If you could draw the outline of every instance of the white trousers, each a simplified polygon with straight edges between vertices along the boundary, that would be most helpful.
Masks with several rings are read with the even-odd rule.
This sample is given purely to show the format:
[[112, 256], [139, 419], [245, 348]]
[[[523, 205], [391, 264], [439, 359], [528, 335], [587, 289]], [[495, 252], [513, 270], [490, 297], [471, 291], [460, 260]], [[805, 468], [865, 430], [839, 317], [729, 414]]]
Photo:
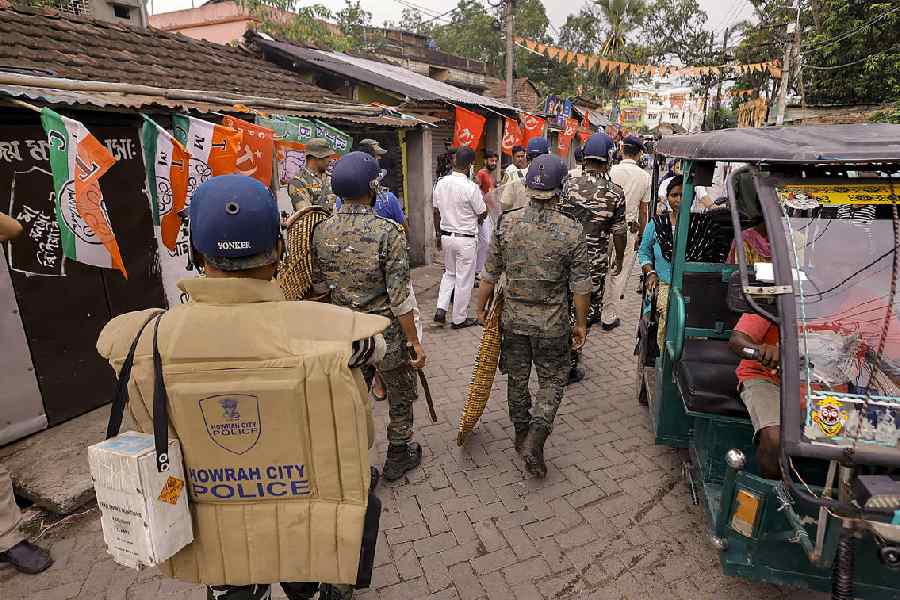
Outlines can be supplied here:
[[[619, 316], [624, 301], [623, 297], [626, 291], [627, 284], [633, 270], [636, 257], [634, 249], [634, 242], [637, 234], [633, 234], [629, 231], [626, 244], [622, 270], [616, 277], [608, 274], [605, 281], [601, 322], [608, 325], [613, 323]], [[611, 270], [615, 260], [615, 251], [612, 240], [610, 238], [610, 254], [608, 263]]]
[[18, 529], [22, 514], [14, 499], [12, 483], [8, 472], [1, 462], [0, 465], [0, 552], [4, 552], [20, 542], [25, 537]]
[[455, 324], [460, 324], [467, 318], [469, 305], [474, 284], [476, 256], [477, 239], [473, 237], [445, 236], [442, 239], [443, 256], [445, 269], [440, 286], [437, 307], [446, 311], [453, 296], [453, 311], [451, 321]]
[[417, 334], [420, 343], [423, 343], [423, 327], [420, 312], [415, 295], [414, 289], [411, 282], [409, 286], [410, 297], [413, 302], [413, 307], [414, 321]]
[[479, 227], [478, 236], [478, 242], [476, 264], [475, 269], [476, 275], [481, 274], [484, 268], [486, 262], [489, 246], [493, 232], [494, 224], [492, 217], [488, 214]]

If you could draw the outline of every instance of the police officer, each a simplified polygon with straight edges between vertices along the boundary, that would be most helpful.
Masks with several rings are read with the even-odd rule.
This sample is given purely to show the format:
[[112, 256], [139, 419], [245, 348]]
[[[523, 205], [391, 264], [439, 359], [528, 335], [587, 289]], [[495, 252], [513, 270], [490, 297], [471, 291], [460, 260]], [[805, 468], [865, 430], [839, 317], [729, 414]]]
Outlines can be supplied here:
[[[527, 206], [530, 199], [526, 189], [525, 180], [520, 178], [510, 180], [506, 182], [501, 193], [501, 210], [506, 211]], [[535, 137], [528, 141], [526, 156], [529, 165], [538, 157], [544, 155], [549, 154], [549, 143], [547, 139], [543, 137]]]
[[[587, 245], [592, 285], [588, 322], [589, 326], [601, 320], [603, 301], [603, 294], [609, 259], [609, 239], [612, 235], [615, 252], [615, 263], [612, 270], [614, 276], [621, 271], [627, 237], [624, 194], [621, 188], [610, 180], [608, 173], [616, 147], [614, 142], [606, 133], [598, 132], [591, 136], [584, 147], [583, 173], [579, 176], [566, 179], [560, 202], [560, 211], [578, 220], [583, 226]], [[580, 352], [572, 353], [572, 362], [568, 383], [575, 383], [584, 378], [584, 371], [578, 367]]]
[[[526, 207], [508, 212], [502, 216], [490, 248], [478, 304], [479, 317], [484, 320], [487, 301], [493, 295], [495, 284], [502, 274], [506, 275], [505, 297], [501, 321], [503, 334], [501, 343], [502, 361], [508, 376], [508, 400], [510, 417], [515, 429], [515, 448], [523, 454], [528, 472], [542, 479], [546, 474], [543, 447], [561, 402], [570, 366], [570, 348], [578, 350], [585, 344], [591, 283], [586, 245], [581, 224], [557, 210], [557, 200], [567, 169], [557, 157], [544, 154], [533, 161], [525, 175], [530, 202]], [[540, 387], [533, 409], [528, 384], [533, 363], [536, 368]], [[573, 295], [576, 319], [573, 330], [569, 316], [569, 294]]]
[[392, 482], [421, 463], [421, 446], [411, 441], [413, 433], [413, 403], [417, 396], [415, 370], [424, 367], [426, 357], [418, 338], [414, 320], [415, 301], [410, 292], [410, 273], [405, 237], [402, 229], [397, 223], [376, 215], [373, 209], [382, 174], [376, 160], [367, 153], [356, 151], [346, 155], [335, 164], [333, 171], [333, 189], [344, 201], [332, 217], [317, 226], [313, 235], [314, 281], [317, 291], [330, 292], [331, 303], [358, 311], [385, 316], [391, 320], [384, 334], [387, 345], [387, 354], [377, 367], [387, 392], [390, 420], [387, 430], [389, 445], [383, 471], [384, 478]]
[[[194, 541], [163, 564], [163, 572], [181, 580], [207, 584], [209, 600], [262, 600], [271, 596], [269, 582], [279, 581], [290, 600], [309, 600], [319, 591], [319, 599], [344, 600], [352, 596], [352, 584], [360, 579], [356, 562], [335, 569], [340, 557], [359, 557], [363, 528], [361, 521], [339, 536], [342, 511], [359, 518], [364, 511], [381, 509], [371, 490], [367, 449], [375, 438], [364, 387], [351, 370], [381, 359], [385, 347], [380, 331], [389, 325], [387, 319], [314, 302], [287, 302], [273, 278], [282, 252], [279, 212], [272, 194], [258, 181], [240, 174], [211, 178], [196, 189], [189, 209], [190, 242], [195, 263], [205, 276], [178, 282], [190, 300], [158, 316], [158, 308], [116, 316], [102, 331], [96, 348], [119, 372], [133, 342], [134, 362], [127, 407], [139, 431], [154, 432], [154, 390], [163, 384], [171, 428], [180, 437], [192, 506]], [[201, 474], [231, 469], [239, 463], [249, 480], [223, 480], [214, 486]], [[216, 425], [226, 425], [239, 414], [244, 429], [225, 438], [216, 435]], [[157, 384], [153, 353], [158, 348], [165, 375]], [[315, 526], [284, 515], [317, 514]], [[313, 556], [327, 547], [334, 556], [322, 561]], [[288, 471], [271, 467], [286, 464], [299, 467]], [[336, 510], [322, 511], [318, 507], [337, 503]], [[259, 584], [246, 585], [247, 578], [259, 577]], [[359, 425], [368, 422], [368, 434]]]
[[331, 188], [331, 179], [327, 172], [331, 159], [335, 153], [324, 138], [312, 138], [305, 143], [305, 150], [306, 162], [302, 170], [291, 181], [288, 187], [288, 192], [295, 210], [299, 210], [311, 206], [320, 206], [330, 210], [334, 210], [335, 198]]
[[593, 134], [585, 145], [583, 173], [579, 176], [568, 178], [565, 183], [560, 204], [560, 210], [581, 222], [584, 228], [591, 268], [592, 287], [590, 311], [588, 318], [589, 325], [598, 322], [601, 317], [604, 284], [609, 265], [609, 241], [612, 236], [615, 252], [615, 262], [612, 269], [614, 275], [621, 270], [627, 236], [624, 193], [621, 187], [612, 182], [608, 174], [616, 144], [603, 132]]

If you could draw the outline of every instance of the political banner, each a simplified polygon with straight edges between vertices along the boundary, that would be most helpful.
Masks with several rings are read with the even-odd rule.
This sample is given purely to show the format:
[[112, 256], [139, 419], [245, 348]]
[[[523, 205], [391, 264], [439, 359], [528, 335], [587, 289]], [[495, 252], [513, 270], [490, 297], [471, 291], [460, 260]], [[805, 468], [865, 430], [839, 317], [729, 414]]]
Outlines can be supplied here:
[[223, 125], [242, 132], [242, 147], [236, 163], [238, 173], [256, 178], [267, 187], [271, 186], [273, 173], [274, 141], [274, 130], [257, 125], [232, 116], [226, 116], [223, 120]]
[[526, 144], [524, 134], [517, 120], [507, 117], [505, 120], [505, 128], [504, 135], [501, 142], [501, 147], [503, 154], [512, 155], [512, 148], [518, 145], [523, 146]]
[[190, 165], [188, 178], [187, 199], [188, 205], [195, 189], [202, 183], [213, 176], [238, 173], [237, 164], [242, 145], [242, 133], [232, 128], [184, 115], [174, 115], [173, 120], [174, 137], [185, 147], [190, 156]]
[[145, 116], [141, 134], [146, 180], [146, 188], [150, 203], [151, 216], [157, 237], [168, 250], [174, 251], [177, 245], [182, 220], [179, 213], [186, 207], [190, 156], [180, 142], [160, 126]]
[[526, 144], [531, 139], [535, 137], [540, 137], [544, 135], [544, 129], [546, 123], [544, 119], [526, 113], [523, 119], [524, 131], [524, 136]]
[[316, 120], [315, 125], [316, 137], [323, 138], [327, 140], [330, 147], [339, 155], [343, 155], [349, 152], [352, 146], [352, 137], [338, 129], [320, 121]]
[[106, 147], [90, 133], [82, 123], [60, 115], [45, 107], [41, 112], [41, 121], [48, 138], [50, 162], [54, 186], [56, 214], [64, 256], [68, 259], [103, 268], [116, 268], [127, 278], [119, 247], [112, 228], [99, 184], [99, 178], [117, 161]]
[[455, 121], [454, 134], [452, 143], [454, 147], [468, 146], [474, 150], [478, 148], [486, 121], [486, 118], [476, 113], [457, 106], [455, 109]]
[[566, 119], [564, 129], [559, 132], [557, 148], [557, 154], [563, 157], [567, 157], [570, 149], [571, 143], [578, 130], [579, 122], [573, 118]]

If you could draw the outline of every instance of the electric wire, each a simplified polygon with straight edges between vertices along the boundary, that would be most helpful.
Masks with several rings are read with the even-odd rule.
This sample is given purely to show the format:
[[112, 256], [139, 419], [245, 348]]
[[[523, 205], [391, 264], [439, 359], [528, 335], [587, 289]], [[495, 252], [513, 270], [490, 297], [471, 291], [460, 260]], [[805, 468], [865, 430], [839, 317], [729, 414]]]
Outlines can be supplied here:
[[833, 44], [844, 39], [848, 38], [893, 14], [900, 11], [900, 6], [879, 15], [857, 28], [853, 30], [827, 40], [805, 47], [801, 43], [801, 51], [809, 51]]

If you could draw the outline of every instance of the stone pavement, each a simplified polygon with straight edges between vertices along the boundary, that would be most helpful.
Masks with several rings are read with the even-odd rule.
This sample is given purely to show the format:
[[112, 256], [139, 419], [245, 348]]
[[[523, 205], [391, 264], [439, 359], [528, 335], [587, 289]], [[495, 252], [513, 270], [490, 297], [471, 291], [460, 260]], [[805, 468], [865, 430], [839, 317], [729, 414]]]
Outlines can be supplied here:
[[[381, 485], [379, 494], [384, 504], [373, 589], [354, 595], [360, 600], [397, 600], [431, 598], [436, 600], [712, 598], [822, 598], [826, 596], [724, 577], [708, 538], [702, 509], [691, 505], [689, 492], [681, 476], [681, 456], [677, 450], [654, 446], [646, 412], [634, 399], [633, 331], [637, 312], [636, 295], [622, 326], [610, 334], [594, 329], [585, 352], [586, 381], [568, 388], [547, 448], [549, 475], [543, 482], [524, 478], [522, 462], [512, 447], [512, 434], [505, 407], [505, 376], [498, 376], [492, 398], [478, 429], [461, 450], [454, 441], [481, 329], [455, 331], [431, 327], [440, 267], [426, 267], [415, 272], [415, 288], [426, 324], [427, 373], [440, 421], [432, 425], [422, 398], [416, 408], [416, 438], [424, 448], [423, 466], [398, 483]], [[57, 562], [47, 573], [25, 577], [0, 564], [0, 600], [202, 600], [204, 589], [163, 578], [154, 569], [138, 573], [115, 565], [106, 553], [95, 509], [46, 532], [40, 543], [49, 546]], [[387, 406], [380, 402], [375, 410], [378, 428], [383, 431]], [[384, 441], [372, 451], [373, 465], [383, 462]]]

